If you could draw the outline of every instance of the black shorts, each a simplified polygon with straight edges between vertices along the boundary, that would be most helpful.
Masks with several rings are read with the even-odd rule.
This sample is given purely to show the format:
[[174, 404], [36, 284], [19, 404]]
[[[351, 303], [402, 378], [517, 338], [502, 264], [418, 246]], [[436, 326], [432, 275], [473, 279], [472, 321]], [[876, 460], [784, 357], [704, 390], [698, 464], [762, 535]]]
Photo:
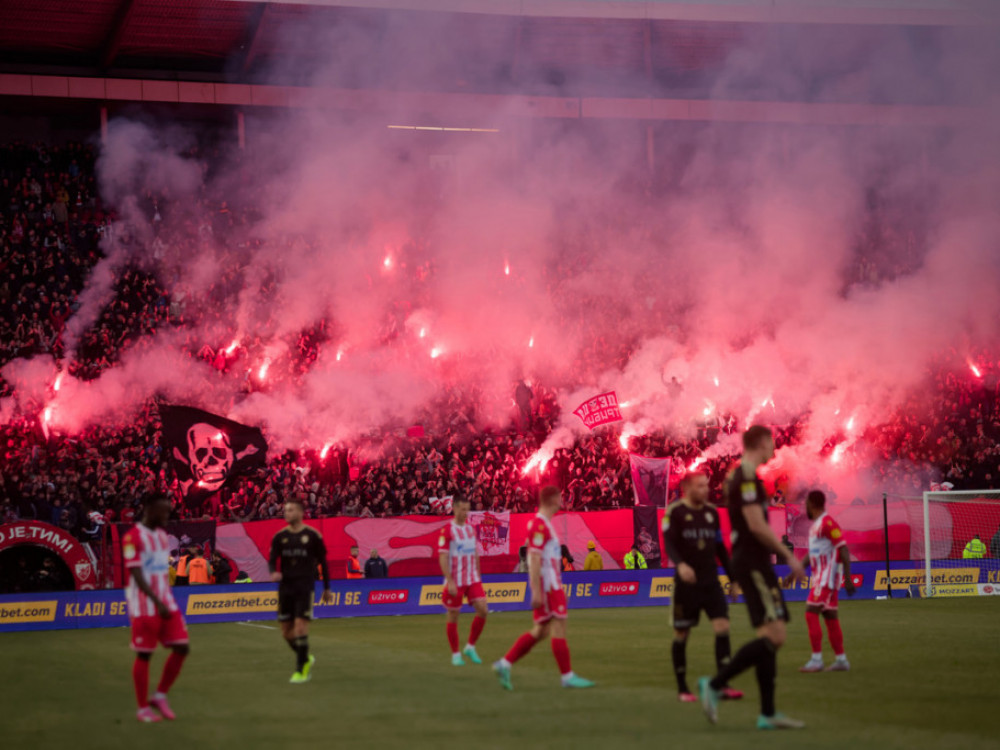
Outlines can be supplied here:
[[748, 607], [751, 623], [756, 628], [776, 620], [789, 621], [789, 615], [780, 583], [771, 565], [767, 564], [763, 565], [758, 564], [749, 566], [734, 566], [735, 579], [739, 585]]
[[685, 630], [695, 626], [699, 623], [700, 612], [704, 611], [709, 620], [721, 618], [728, 618], [728, 607], [722, 587], [718, 580], [705, 584], [685, 584], [675, 577], [673, 604], [673, 628], [681, 630]]
[[279, 586], [278, 593], [278, 622], [285, 622], [300, 619], [311, 620], [314, 600], [314, 586]]

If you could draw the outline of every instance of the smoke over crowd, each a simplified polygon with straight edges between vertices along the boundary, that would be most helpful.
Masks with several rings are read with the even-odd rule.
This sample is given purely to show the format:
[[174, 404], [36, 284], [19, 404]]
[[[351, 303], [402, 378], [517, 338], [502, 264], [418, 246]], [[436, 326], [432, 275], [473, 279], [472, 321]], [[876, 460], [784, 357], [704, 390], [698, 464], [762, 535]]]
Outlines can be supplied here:
[[[625, 437], [656, 431], [692, 436], [706, 421], [800, 425], [797, 443], [779, 454], [778, 465], [832, 484], [861, 482], [875, 456], [865, 436], [904, 406], [913, 409], [933, 367], [976, 377], [968, 363], [1000, 347], [1000, 214], [1000, 143], [997, 139], [996, 52], [956, 43], [935, 51], [936, 87], [974, 92], [978, 113], [961, 126], [846, 127], [711, 123], [658, 131], [654, 157], [647, 155], [644, 125], [618, 121], [539, 122], [498, 108], [487, 123], [454, 121], [430, 124], [487, 126], [498, 131], [448, 134], [388, 130], [387, 124], [422, 125], [419, 112], [399, 110], [374, 119], [311, 106], [252, 120], [246, 154], [207, 161], [190, 156], [191, 131], [140, 117], [112, 120], [97, 163], [100, 195], [118, 216], [63, 335], [61, 355], [15, 360], [1, 374], [16, 389], [0, 414], [42, 408], [49, 429], [72, 434], [90, 425], [124, 423], [150, 399], [196, 406], [263, 428], [275, 449], [316, 448], [404, 428], [457, 402], [480, 430], [511, 421], [514, 385], [522, 380], [557, 390], [562, 417], [537, 454], [540, 462], [587, 431], [571, 411], [593, 394], [614, 389], [623, 405]], [[150, 329], [93, 378], [65, 369], [111, 300], [127, 267], [149, 275], [167, 292], [175, 325]], [[893, 90], [923, 90], [928, 51], [902, 44], [854, 51]], [[309, 72], [315, 86], [344, 80], [346, 64], [363, 88], [365, 66], [344, 51], [364, 49], [366, 31], [340, 29], [315, 46], [339, 51]], [[764, 63], [781, 66], [780, 54], [748, 39], [714, 75], [717, 96], [731, 96], [736, 82]], [[814, 80], [788, 75], [781, 80], [784, 97], [823, 100], [816, 85], [841, 92], [857, 71]], [[737, 440], [717, 442], [708, 455], [738, 453]]]

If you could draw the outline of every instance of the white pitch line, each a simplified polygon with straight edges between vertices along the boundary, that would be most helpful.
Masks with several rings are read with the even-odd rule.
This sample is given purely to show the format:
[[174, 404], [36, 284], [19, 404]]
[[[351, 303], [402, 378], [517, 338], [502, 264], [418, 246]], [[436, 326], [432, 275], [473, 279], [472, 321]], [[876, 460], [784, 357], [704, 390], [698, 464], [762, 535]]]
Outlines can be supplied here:
[[273, 626], [268, 625], [264, 625], [251, 622], [238, 621], [236, 624], [264, 629], [277, 630], [277, 628]]

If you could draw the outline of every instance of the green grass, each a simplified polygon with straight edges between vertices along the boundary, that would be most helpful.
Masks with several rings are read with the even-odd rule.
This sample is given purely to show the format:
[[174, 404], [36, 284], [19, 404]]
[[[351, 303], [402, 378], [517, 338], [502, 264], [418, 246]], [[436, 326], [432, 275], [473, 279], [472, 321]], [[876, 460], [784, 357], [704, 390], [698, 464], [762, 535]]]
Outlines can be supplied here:
[[[446, 747], [607, 747], [742, 748], [766, 741], [753, 727], [758, 697], [752, 672], [734, 683], [748, 692], [746, 701], [722, 704], [719, 726], [709, 726], [697, 705], [677, 704], [669, 654], [668, 608], [575, 611], [571, 614], [569, 640], [576, 672], [599, 682], [595, 690], [562, 690], [548, 644], [540, 646], [514, 667], [514, 693], [501, 690], [487, 664], [501, 655], [531, 620], [527, 613], [492, 614], [479, 647], [486, 665], [451, 667], [441, 616], [325, 620], [313, 624], [311, 643], [318, 660], [311, 684], [288, 685], [294, 657], [275, 630], [234, 623], [192, 626], [192, 654], [171, 696], [179, 721], [146, 726], [135, 723], [127, 632], [123, 629], [0, 634], [0, 736], [4, 747], [140, 748], [289, 748], [305, 746], [375, 748]], [[768, 735], [767, 748], [1000, 749], [1000, 598], [847, 602], [842, 615], [852, 673], [803, 675], [796, 670], [809, 654], [800, 604], [794, 606], [789, 645], [779, 655], [778, 708], [809, 723], [805, 731]], [[693, 677], [712, 667], [712, 637], [705, 623], [692, 634], [688, 667]], [[751, 636], [743, 605], [733, 610], [733, 649]], [[152, 662], [154, 685], [164, 659], [161, 651]], [[471, 618], [462, 617], [463, 638]]]

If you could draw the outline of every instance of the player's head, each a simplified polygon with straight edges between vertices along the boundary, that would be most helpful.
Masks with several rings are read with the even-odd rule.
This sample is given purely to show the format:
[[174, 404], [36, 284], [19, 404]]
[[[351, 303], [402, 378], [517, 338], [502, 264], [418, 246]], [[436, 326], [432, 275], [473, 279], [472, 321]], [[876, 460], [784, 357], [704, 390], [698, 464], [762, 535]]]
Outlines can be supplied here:
[[825, 512], [826, 500], [825, 494], [819, 490], [813, 490], [808, 493], [806, 503], [807, 515], [809, 519], [814, 519], [818, 518]]
[[359, 553], [359, 549], [357, 545], [352, 545], [350, 548], [350, 555], [353, 557], [357, 557]]
[[296, 494], [287, 499], [284, 505], [284, 518], [289, 525], [294, 525], [302, 522], [304, 517], [304, 507], [303, 500]]
[[560, 489], [552, 485], [541, 488], [539, 495], [539, 506], [540, 510], [554, 513], [561, 507], [562, 501], [562, 495]]
[[452, 503], [453, 514], [456, 522], [460, 524], [465, 523], [467, 517], [471, 506], [471, 502], [468, 496], [461, 493], [454, 495]]
[[760, 464], [764, 464], [774, 456], [774, 445], [773, 434], [768, 427], [761, 425], [754, 425], [745, 431], [742, 437], [744, 456]]
[[680, 484], [682, 495], [698, 505], [707, 502], [709, 494], [709, 480], [706, 473], [699, 471], [691, 471], [684, 476]]
[[157, 528], [165, 526], [169, 519], [172, 505], [168, 496], [161, 493], [152, 493], [145, 496], [143, 500], [143, 520], [145, 525], [151, 528]]

